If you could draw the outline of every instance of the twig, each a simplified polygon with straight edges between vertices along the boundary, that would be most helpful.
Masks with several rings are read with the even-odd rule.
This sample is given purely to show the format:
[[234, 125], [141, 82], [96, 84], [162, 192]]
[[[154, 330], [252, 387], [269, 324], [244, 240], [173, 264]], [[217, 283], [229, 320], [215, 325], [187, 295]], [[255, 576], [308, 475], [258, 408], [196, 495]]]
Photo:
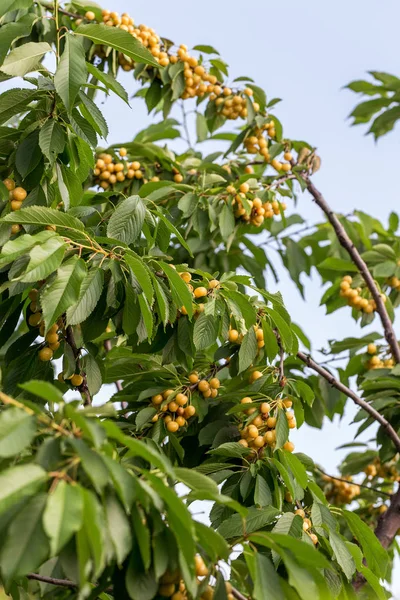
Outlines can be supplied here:
[[265, 242], [259, 245], [262, 246], [267, 246], [273, 242], [276, 242], [274, 241], [287, 237], [293, 238], [291, 237], [305, 232], [315, 228], [317, 226], [314, 224], [310, 225], [308, 225], [304, 227], [292, 232], [290, 234], [286, 232], [281, 235], [278, 235], [272, 236]]
[[236, 600], [248, 600], [244, 595], [239, 592], [236, 588], [232, 587], [232, 594]]
[[366, 412], [384, 428], [388, 436], [392, 441], [397, 451], [400, 452], [400, 438], [394, 429], [384, 416], [374, 409], [369, 403], [362, 399], [353, 391], [338, 380], [328, 371], [315, 362], [311, 357], [300, 351], [299, 351], [296, 356], [309, 367], [315, 371], [330, 383], [334, 387], [351, 399]]
[[275, 329], [274, 331], [277, 341], [279, 348], [279, 357], [280, 355], [279, 364], [279, 385], [283, 388], [285, 384], [284, 365], [284, 351], [282, 343], [281, 338], [278, 331]]
[[363, 260], [354, 244], [348, 235], [345, 229], [322, 195], [306, 175], [305, 180], [308, 190], [316, 203], [326, 215], [334, 230], [342, 247], [346, 249], [354, 263], [358, 268], [376, 304], [376, 310], [380, 316], [384, 331], [385, 337], [389, 345], [393, 357], [396, 363], [400, 363], [400, 348], [391, 322], [387, 311], [379, 290], [364, 260]]
[[391, 498], [392, 494], [383, 491], [371, 486], [369, 486], [344, 479], [339, 477], [333, 476], [327, 473], [320, 468], [321, 467], [316, 466], [315, 468], [321, 473], [331, 479], [346, 483], [355, 486], [366, 489], [370, 491], [373, 491], [381, 495], [387, 496], [387, 497]]
[[183, 101], [180, 102], [182, 113], [182, 120], [187, 142], [190, 149], [192, 147], [187, 121], [187, 115], [185, 110], [184, 103]]
[[[66, 329], [65, 339], [71, 348], [77, 365], [81, 372], [80, 357], [80, 349], [76, 345], [72, 327], [70, 324]], [[81, 374], [83, 378], [83, 382], [78, 388], [80, 392], [84, 398], [84, 405], [92, 405], [92, 400], [89, 389], [87, 384], [87, 380], [86, 373], [82, 371]]]
[[76, 588], [79, 586], [71, 580], [64, 579], [60, 579], [47, 576], [34, 573], [27, 574], [27, 578], [31, 580], [35, 580], [57, 586], [71, 588]]
[[[58, 12], [62, 14], [70, 17], [74, 19], [82, 18], [82, 15], [70, 12], [60, 7], [58, 7]], [[39, 4], [41, 4], [46, 9], [54, 12], [55, 10], [55, 6], [51, 3], [44, 0], [39, 0]]]

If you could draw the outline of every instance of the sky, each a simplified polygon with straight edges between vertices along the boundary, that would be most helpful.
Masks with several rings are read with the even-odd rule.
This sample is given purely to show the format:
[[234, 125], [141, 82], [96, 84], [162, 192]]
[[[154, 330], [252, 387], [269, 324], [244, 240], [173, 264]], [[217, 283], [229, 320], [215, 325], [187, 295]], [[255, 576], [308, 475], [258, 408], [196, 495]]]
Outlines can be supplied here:
[[[357, 101], [356, 95], [342, 88], [351, 80], [366, 78], [366, 70], [378, 70], [398, 74], [397, 36], [400, 5], [394, 0], [386, 0], [384, 4], [369, 0], [349, 2], [342, 0], [332, 2], [287, 0], [284, 4], [257, 0], [247, 3], [237, 1], [229, 3], [204, 0], [200, 3], [177, 0], [172, 4], [136, 0], [134, 4], [126, 0], [113, 0], [112, 10], [127, 12], [139, 23], [144, 23], [177, 44], [184, 43], [190, 48], [197, 44], [211, 44], [219, 50], [223, 59], [229, 64], [231, 78], [247, 74], [266, 91], [269, 99], [278, 97], [283, 99], [274, 112], [283, 123], [285, 135], [293, 139], [306, 140], [317, 147], [322, 160], [322, 169], [313, 179], [335, 211], [347, 213], [357, 209], [367, 212], [387, 223], [388, 214], [399, 205], [396, 181], [393, 173], [398, 157], [398, 130], [386, 136], [376, 144], [371, 136], [366, 136], [363, 127], [350, 127], [348, 116]], [[328, 317], [319, 303], [322, 292], [317, 277], [307, 281], [306, 301], [302, 300], [280, 263], [279, 258], [275, 257], [281, 280], [278, 285], [268, 280], [268, 289], [281, 291], [293, 320], [302, 326], [312, 340], [315, 357], [319, 357], [317, 350], [325, 346], [328, 339], [360, 334], [359, 328], [350, 317], [350, 310], [346, 308]], [[323, 431], [304, 426], [292, 435], [297, 450], [316, 458], [332, 474], [347, 451], [334, 451], [339, 445], [352, 441], [357, 427], [350, 424], [356, 411], [349, 401], [343, 419], [325, 423]], [[101, 107], [111, 127], [110, 143], [126, 141], [149, 122], [142, 100], [132, 100], [132, 111], [114, 97]], [[300, 197], [297, 210], [309, 224], [322, 220], [318, 207], [314, 206], [310, 196], [305, 194]], [[392, 589], [394, 598], [400, 598], [400, 575], [395, 575]], [[124, 74], [122, 82], [128, 90], [135, 89], [130, 74]], [[207, 141], [198, 147], [207, 153], [220, 148]], [[369, 439], [372, 429], [360, 439]], [[399, 327], [395, 322], [395, 330], [400, 335]], [[287, 215], [294, 208], [289, 206]]]

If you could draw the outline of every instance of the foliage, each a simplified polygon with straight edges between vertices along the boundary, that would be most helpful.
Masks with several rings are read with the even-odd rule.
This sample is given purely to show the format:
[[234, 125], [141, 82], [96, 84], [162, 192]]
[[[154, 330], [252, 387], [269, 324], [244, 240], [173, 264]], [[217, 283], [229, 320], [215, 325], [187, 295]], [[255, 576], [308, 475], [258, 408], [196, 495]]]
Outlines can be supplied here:
[[[87, 1], [75, 0], [64, 7], [31, 0], [6, 1], [0, 23], [1, 76], [9, 88], [0, 95], [0, 239], [1, 399], [0, 424], [0, 574], [5, 593], [14, 598], [230, 599], [234, 598], [354, 599], [357, 577], [364, 577], [363, 596], [386, 599], [395, 547], [384, 548], [372, 530], [387, 507], [398, 472], [397, 449], [381, 424], [373, 447], [351, 452], [342, 465], [340, 481], [324, 474], [311, 458], [294, 450], [289, 431], [306, 423], [316, 428], [343, 411], [348, 396], [322, 377], [311, 373], [298, 354], [300, 345], [310, 350], [309, 338], [287, 313], [281, 294], [266, 291], [265, 272], [276, 278], [274, 247], [301, 294], [312, 269], [327, 286], [321, 301], [329, 313], [349, 306], [362, 328], [381, 315], [369, 288], [327, 222], [304, 229], [301, 215], [285, 213], [322, 162], [310, 144], [285, 138], [272, 100], [248, 77], [239, 77], [228, 87], [228, 67], [212, 46], [196, 46], [193, 55], [147, 28]], [[338, 377], [345, 386], [354, 376], [361, 396], [398, 430], [399, 372], [382, 331], [360, 337], [331, 340], [326, 360], [341, 359]], [[397, 214], [391, 213], [388, 226], [361, 212], [339, 220], [370, 269], [391, 319], [400, 301], [400, 245]], [[115, 94], [125, 103], [130, 95], [116, 79], [120, 70], [132, 71], [137, 96], [143, 98], [155, 121], [132, 139], [106, 147], [109, 128], [95, 99], [101, 94]], [[190, 510], [193, 501], [211, 501], [210, 526], [200, 522]], [[194, 103], [197, 143], [191, 146], [184, 104]], [[206, 140], [226, 141], [226, 151], [208, 154], [197, 147]], [[364, 407], [356, 416], [362, 432], [375, 422]], [[109, 383], [116, 388], [111, 398], [99, 407], [96, 396]], [[188, 148], [179, 154], [164, 141], [185, 138]], [[50, 52], [55, 56], [55, 72], [47, 66]], [[177, 104], [183, 108], [182, 123], [175, 116]], [[227, 129], [231, 121], [240, 122], [235, 132]]]

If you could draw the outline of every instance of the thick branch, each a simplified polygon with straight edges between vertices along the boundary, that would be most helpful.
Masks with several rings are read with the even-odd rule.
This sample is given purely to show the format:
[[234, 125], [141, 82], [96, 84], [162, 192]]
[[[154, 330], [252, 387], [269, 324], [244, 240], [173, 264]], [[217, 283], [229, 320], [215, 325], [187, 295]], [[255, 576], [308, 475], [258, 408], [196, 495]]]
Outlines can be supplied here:
[[323, 196], [316, 188], [307, 176], [306, 178], [307, 188], [316, 203], [326, 215], [334, 229], [341, 245], [346, 249], [354, 263], [358, 268], [376, 304], [376, 310], [380, 316], [384, 331], [385, 337], [389, 345], [393, 357], [396, 363], [400, 363], [400, 348], [389, 316], [379, 290], [367, 266], [338, 218], [327, 203]]
[[397, 451], [400, 452], [400, 438], [394, 429], [384, 416], [377, 411], [367, 402], [361, 398], [353, 391], [338, 380], [328, 371], [315, 362], [311, 357], [300, 351], [297, 354], [298, 358], [304, 362], [309, 367], [315, 371], [330, 383], [334, 387], [351, 399], [359, 406], [365, 410], [370, 416], [382, 426], [392, 441]]
[[[68, 325], [66, 328], [65, 338], [67, 342], [71, 348], [77, 365], [81, 372], [80, 357], [80, 349], [77, 347], [74, 336], [72, 326]], [[87, 384], [87, 380], [86, 373], [82, 371], [81, 374], [83, 378], [83, 382], [78, 388], [80, 392], [84, 398], [84, 405], [92, 405], [92, 400], [89, 389]]]

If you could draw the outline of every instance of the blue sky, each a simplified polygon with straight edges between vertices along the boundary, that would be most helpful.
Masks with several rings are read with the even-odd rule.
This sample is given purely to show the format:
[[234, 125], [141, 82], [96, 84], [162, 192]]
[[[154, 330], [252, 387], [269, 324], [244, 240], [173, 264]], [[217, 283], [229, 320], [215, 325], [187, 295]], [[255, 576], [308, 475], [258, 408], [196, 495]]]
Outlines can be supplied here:
[[[113, 10], [130, 13], [137, 24], [144, 23], [177, 44], [184, 43], [191, 47], [197, 44], [210, 44], [216, 47], [229, 65], [231, 78], [247, 74], [266, 90], [268, 98], [279, 97], [283, 100], [274, 111], [283, 123], [285, 134], [293, 139], [304, 139], [317, 147], [322, 159], [322, 168], [314, 180], [335, 210], [348, 213], [357, 208], [370, 213], [386, 222], [388, 214], [398, 203], [392, 170], [394, 166], [398, 141], [396, 131], [376, 144], [371, 136], [365, 137], [363, 128], [350, 128], [347, 117], [356, 102], [356, 96], [341, 88], [353, 79], [363, 78], [367, 69], [384, 70], [396, 73], [395, 43], [397, 32], [395, 14], [400, 14], [400, 10], [394, 1], [385, 3], [385, 11], [372, 1], [350, 3], [341, 1], [331, 4], [312, 1], [300, 3], [290, 0], [283, 4], [253, 1], [248, 9], [243, 3], [226, 4], [205, 0], [200, 4], [176, 0], [173, 5], [157, 4], [137, 0], [133, 6], [126, 0], [115, 0], [112, 4]], [[312, 339], [315, 350], [324, 346], [329, 338], [358, 334], [360, 328], [350, 319], [350, 310], [344, 309], [326, 318], [324, 308], [318, 306], [322, 291], [318, 280], [308, 281], [305, 303], [283, 269], [279, 268], [281, 280], [277, 286], [271, 281], [267, 282], [270, 290], [281, 290], [294, 321], [299, 323]], [[343, 422], [327, 423], [322, 432], [304, 427], [293, 436], [298, 450], [317, 456], [332, 473], [345, 451], [333, 453], [335, 447], [352, 439], [357, 427], [351, 427], [350, 422], [355, 410], [349, 404]], [[134, 98], [131, 110], [116, 97], [107, 100], [102, 107], [110, 126], [110, 143], [130, 140], [149, 121], [143, 101]], [[321, 219], [320, 212], [308, 195], [302, 195], [296, 209], [309, 223]], [[130, 93], [136, 89], [131, 73], [123, 73], [121, 80]], [[215, 149], [215, 143], [207, 142], [198, 147], [208, 152]], [[280, 268], [280, 259], [276, 256], [276, 264]], [[289, 205], [288, 214], [295, 208]]]
[[[231, 78], [247, 74], [266, 90], [269, 99], [279, 97], [283, 99], [275, 111], [283, 123], [285, 135], [294, 139], [306, 140], [317, 147], [322, 159], [322, 169], [313, 179], [335, 211], [348, 213], [355, 209], [363, 210], [386, 222], [390, 211], [399, 206], [395, 172], [398, 153], [398, 130], [376, 143], [371, 136], [365, 137], [363, 127], [350, 128], [347, 117], [356, 103], [356, 96], [342, 87], [350, 81], [363, 78], [368, 69], [398, 73], [397, 39], [400, 10], [398, 2], [386, 0], [385, 4], [370, 0], [354, 2], [339, 0], [333, 3], [310, 0], [303, 2], [288, 0], [284, 3], [260, 1], [228, 3], [204, 0], [200, 3], [177, 0], [168, 4], [137, 0], [134, 4], [125, 0], [113, 0], [112, 10], [130, 13], [137, 23], [144, 23], [178, 44], [184, 43], [191, 47], [197, 44], [210, 44], [216, 47], [229, 65]], [[308, 281], [305, 303], [283, 269], [279, 268], [281, 279], [277, 287], [269, 281], [270, 290], [280, 289], [294, 321], [298, 322], [308, 333], [316, 350], [324, 345], [329, 338], [360, 334], [347, 309], [327, 317], [319, 302], [322, 293], [318, 280]], [[335, 451], [336, 447], [353, 439], [357, 427], [350, 424], [356, 410], [348, 403], [343, 421], [327, 422], [322, 431], [304, 427], [292, 436], [297, 449], [317, 458], [331, 474], [347, 451]], [[140, 100], [133, 100], [131, 111], [115, 98], [103, 105], [111, 130], [110, 142], [127, 140], [147, 124], [148, 118]], [[320, 213], [308, 195], [302, 195], [296, 209], [308, 223], [321, 219]], [[395, 577], [392, 593], [400, 599], [400, 579]], [[123, 82], [127, 89], [134, 89], [130, 74], [124, 74]], [[206, 152], [213, 150], [212, 143], [208, 142], [202, 146]]]

